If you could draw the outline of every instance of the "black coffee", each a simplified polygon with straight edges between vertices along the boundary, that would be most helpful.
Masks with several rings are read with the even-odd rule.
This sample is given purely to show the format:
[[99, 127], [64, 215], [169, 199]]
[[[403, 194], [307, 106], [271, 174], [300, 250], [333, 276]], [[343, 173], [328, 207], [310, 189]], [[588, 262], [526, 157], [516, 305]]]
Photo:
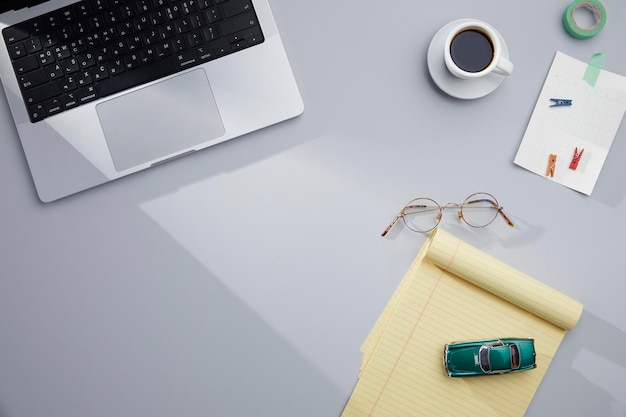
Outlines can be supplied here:
[[451, 57], [455, 64], [461, 69], [467, 72], [479, 72], [485, 69], [491, 62], [493, 58], [494, 48], [490, 39], [483, 32], [473, 29], [468, 29], [457, 34], [453, 39], [450, 46], [450, 51]]

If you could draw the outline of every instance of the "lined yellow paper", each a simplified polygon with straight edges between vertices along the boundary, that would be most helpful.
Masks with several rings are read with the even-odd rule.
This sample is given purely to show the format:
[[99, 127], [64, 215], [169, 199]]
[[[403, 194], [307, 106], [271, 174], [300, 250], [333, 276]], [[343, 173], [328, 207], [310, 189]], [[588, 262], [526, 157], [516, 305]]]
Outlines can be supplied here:
[[[420, 251], [361, 348], [364, 355], [359, 380], [341, 417], [487, 416], [523, 416], [565, 333], [576, 324], [582, 312], [582, 304], [528, 276], [441, 230], [435, 230]], [[537, 354], [537, 369], [520, 373], [472, 378], [449, 378], [445, 373], [443, 363], [444, 343], [505, 337], [534, 337]]]

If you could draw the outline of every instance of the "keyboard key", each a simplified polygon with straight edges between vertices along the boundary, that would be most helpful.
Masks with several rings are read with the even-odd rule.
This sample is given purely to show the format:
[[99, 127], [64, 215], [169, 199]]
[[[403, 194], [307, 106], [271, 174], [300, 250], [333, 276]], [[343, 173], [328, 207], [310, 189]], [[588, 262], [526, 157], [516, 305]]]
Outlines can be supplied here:
[[219, 36], [215, 27], [205, 27], [207, 28], [202, 29], [202, 33], [205, 40], [205, 41], [210, 42], [219, 38]]
[[128, 37], [126, 41], [126, 50], [130, 52], [136, 51], [137, 50], [143, 46], [142, 41], [142, 37], [139, 35], [134, 35], [129, 37]]
[[76, 15], [74, 10], [73, 7], [66, 7], [60, 11], [59, 16], [62, 22], [65, 23], [69, 23], [73, 22], [76, 18]]
[[93, 71], [93, 80], [97, 82], [102, 80], [108, 77], [109, 75], [108, 71], [105, 65], [101, 64], [100, 66], [96, 67]]
[[92, 52], [87, 52], [78, 56], [78, 61], [81, 68], [88, 68], [94, 66], [96, 62], [95, 57]]
[[129, 3], [121, 7], [121, 17], [124, 19], [131, 19], [136, 16], [137, 12], [133, 4]]
[[198, 0], [198, 5], [200, 9], [205, 9], [211, 7], [212, 7], [215, 5], [213, 1], [214, 0]]
[[174, 37], [175, 33], [174, 25], [168, 24], [164, 26], [160, 26], [158, 30], [159, 36], [161, 40], [165, 40]]
[[75, 77], [76, 76], [70, 75], [60, 81], [59, 84], [60, 87], [62, 92], [65, 93], [72, 91], [77, 89], [77, 85]]
[[133, 53], [123, 57], [124, 67], [126, 70], [130, 70], [135, 68], [141, 65], [142, 63], [140, 57], [138, 53]]
[[197, 60], [196, 55], [194, 50], [186, 50], [176, 55], [176, 61], [179, 67], [182, 68], [186, 68], [192, 66], [194, 66], [197, 62]]
[[21, 58], [13, 62], [13, 66], [15, 71], [18, 75], [31, 71], [39, 67], [39, 61], [36, 55], [30, 55], [23, 58]]
[[61, 24], [60, 17], [55, 13], [51, 13], [46, 16], [43, 20], [46, 28], [51, 29], [56, 29]]
[[109, 48], [107, 46], [95, 49], [94, 54], [97, 63], [102, 63], [108, 61], [111, 57], [111, 53]]
[[139, 52], [140, 59], [142, 64], [146, 64], [153, 61], [157, 59], [156, 54], [156, 49], [150, 47]]
[[66, 42], [73, 38], [73, 31], [71, 26], [66, 26], [64, 27], [59, 29], [58, 34], [58, 39], [62, 42]]
[[236, 15], [242, 13], [252, 10], [252, 6], [249, 0], [232, 0], [222, 6], [222, 9], [224, 17], [231, 17]]
[[80, 70], [80, 66], [77, 59], [72, 57], [62, 62], [61, 64], [65, 73], [68, 74], [74, 73]]
[[98, 32], [100, 39], [100, 45], [105, 45], [109, 43], [114, 41], [116, 38], [115, 29], [113, 28], [107, 28], [99, 32]]
[[242, 31], [258, 25], [256, 15], [252, 12], [248, 12], [236, 16], [219, 24], [221, 32], [224, 36], [230, 35], [236, 32]]
[[104, 17], [106, 23], [109, 24], [116, 24], [121, 21], [121, 18], [119, 13], [117, 10], [113, 9], [114, 10], [109, 10], [105, 12]]
[[61, 94], [61, 89], [57, 83], [49, 83], [24, 91], [24, 96], [26, 104], [31, 104], [38, 103], [51, 98], [57, 96]]
[[34, 123], [44, 119], [47, 116], [43, 103], [39, 103], [28, 107], [28, 111], [30, 120]]
[[44, 108], [46, 112], [47, 115], [50, 116], [60, 112], [64, 110], [63, 109], [61, 102], [59, 98], [52, 98], [54, 99], [47, 100], [44, 104]]
[[180, 52], [186, 49], [187, 49], [188, 46], [186, 41], [185, 38], [176, 38], [172, 41], [171, 42], [172, 48], [174, 52]]
[[157, 31], [153, 29], [150, 29], [145, 31], [141, 34], [143, 45], [148, 46], [154, 45], [159, 42], [159, 35]]
[[74, 5], [74, 10], [75, 14], [78, 19], [87, 17], [91, 14], [91, 10], [88, 3], [86, 2], [81, 2]]
[[93, 79], [92, 75], [90, 71], [82, 71], [76, 74], [76, 81], [79, 88], [84, 87], [93, 83]]
[[41, 34], [40, 40], [42, 47], [47, 48], [51, 47], [57, 44], [58, 42], [58, 38], [56, 33], [54, 32], [49, 32], [51, 33], [46, 33], [42, 35]]
[[77, 96], [75, 92], [71, 92], [61, 96], [60, 99], [63, 110], [72, 109], [70, 108], [76, 107], [79, 105], [79, 101]]
[[196, 0], [185, 0], [187, 1], [183, 1], [181, 5], [182, 11], [184, 15], [188, 15], [193, 13], [197, 11], [198, 9], [196, 2]]
[[231, 49], [234, 51], [240, 50], [246, 47], [247, 45], [247, 43], [245, 39], [241, 40], [239, 40], [231, 43]]
[[210, 23], [215, 23], [222, 19], [222, 15], [220, 11], [217, 7], [214, 7], [204, 12], [206, 18], [209, 24]]
[[172, 5], [174, 6], [166, 7], [164, 11], [166, 20], [171, 21], [172, 21], [180, 17], [181, 15], [180, 7], [177, 5]]
[[107, 6], [107, 4], [105, 0], [92, 0], [90, 5], [92, 11], [102, 12], [106, 10]]
[[163, 11], [162, 10], [158, 10], [150, 13], [149, 14], [150, 23], [155, 27], [160, 25], [165, 22], [165, 15]]
[[205, 20], [204, 15], [200, 13], [199, 13], [192, 15], [190, 18], [190, 22], [192, 29], [197, 29], [206, 25], [207, 23]]
[[63, 76], [64, 74], [62, 67], [59, 63], [55, 63], [55, 64], [49, 66], [45, 68], [48, 79], [53, 80], [57, 79]]
[[28, 29], [28, 33], [32, 36], [37, 36], [45, 30], [45, 27], [42, 20], [39, 18], [37, 18], [32, 20], [27, 23]]
[[124, 72], [124, 63], [122, 59], [115, 59], [107, 63], [107, 69], [110, 75], [114, 76]]
[[264, 37], [259, 27], [255, 27], [255, 28], [250, 29], [243, 32], [243, 34], [249, 45], [252, 45], [261, 43], [264, 41]]
[[54, 53], [56, 61], [60, 61], [70, 57], [71, 56], [71, 52], [68, 45], [62, 45], [54, 48]]
[[5, 39], [8, 44], [12, 44], [19, 41], [27, 39], [29, 36], [29, 32], [27, 27], [22, 25], [10, 27], [4, 30], [3, 33]]
[[14, 44], [9, 46], [8, 49], [9, 54], [11, 59], [14, 60], [18, 59], [27, 55], [26, 48], [23, 43], [16, 43]]
[[204, 41], [200, 32], [193, 32], [187, 35], [187, 42], [190, 47], [194, 47], [202, 44]]
[[180, 35], [189, 32], [191, 29], [191, 23], [189, 19], [190, 18], [185, 17], [174, 22], [174, 27], [175, 33], [176, 35]]
[[228, 54], [231, 50], [231, 46], [227, 39], [220, 39], [218, 40], [213, 42], [211, 45], [215, 53], [218, 57], [221, 56]]
[[206, 62], [215, 58], [215, 56], [208, 46], [204, 46], [196, 48], [195, 47], [195, 52], [200, 62]]
[[35, 53], [39, 51], [43, 48], [41, 41], [39, 38], [35, 37], [36, 38], [31, 38], [27, 40], [24, 44], [26, 48], [28, 53]]
[[172, 48], [171, 43], [167, 41], [157, 44], [155, 48], [157, 58], [161, 58], [171, 54], [172, 52]]
[[41, 65], [44, 66], [51, 64], [55, 62], [55, 58], [54, 53], [52, 50], [45, 50], [37, 55], [38, 58]]
[[80, 104], [84, 104], [88, 102], [96, 100], [98, 97], [98, 95], [96, 91], [95, 86], [91, 85], [86, 87], [85, 87], [78, 90], [76, 94], [79, 102]]
[[138, 0], [136, 3], [136, 8], [140, 14], [146, 13], [152, 10], [151, 0]]
[[84, 40], [83, 39], [79, 39], [70, 43], [69, 46], [70, 52], [75, 55], [83, 52], [87, 50], [87, 45], [86, 45]]
[[75, 36], [85, 36], [89, 34], [90, 30], [88, 25], [86, 21], [80, 21], [73, 24], [72, 30]]
[[133, 26], [131, 21], [125, 21], [116, 26], [116, 31], [119, 37], [123, 38], [130, 35], [134, 32]]
[[19, 77], [20, 87], [25, 90], [31, 88], [35, 87], [48, 82], [48, 77], [45, 69], [41, 68], [23, 75]]

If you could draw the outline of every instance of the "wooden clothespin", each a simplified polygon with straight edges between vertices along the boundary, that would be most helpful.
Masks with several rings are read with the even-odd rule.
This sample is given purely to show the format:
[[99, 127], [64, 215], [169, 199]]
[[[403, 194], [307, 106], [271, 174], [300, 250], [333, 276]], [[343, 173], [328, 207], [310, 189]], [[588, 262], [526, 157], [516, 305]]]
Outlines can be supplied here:
[[580, 158], [581, 158], [584, 151], [584, 149], [581, 149], [579, 153], [577, 146], [576, 148], [573, 157], [573, 158], [569, 166], [570, 169], [575, 170], [577, 169]]
[[549, 156], [549, 160], [546, 172], [546, 176], [554, 177], [555, 170], [556, 166], [557, 155], [555, 154], [550, 154]]

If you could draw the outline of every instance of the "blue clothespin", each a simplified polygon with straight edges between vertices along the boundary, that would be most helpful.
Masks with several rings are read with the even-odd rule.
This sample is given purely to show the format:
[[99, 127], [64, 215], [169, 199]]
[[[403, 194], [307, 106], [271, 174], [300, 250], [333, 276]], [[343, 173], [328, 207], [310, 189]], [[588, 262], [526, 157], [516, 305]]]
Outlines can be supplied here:
[[572, 100], [570, 99], [565, 99], [551, 98], [550, 100], [554, 102], [554, 104], [550, 105], [550, 107], [561, 106], [571, 106], [572, 104]]

